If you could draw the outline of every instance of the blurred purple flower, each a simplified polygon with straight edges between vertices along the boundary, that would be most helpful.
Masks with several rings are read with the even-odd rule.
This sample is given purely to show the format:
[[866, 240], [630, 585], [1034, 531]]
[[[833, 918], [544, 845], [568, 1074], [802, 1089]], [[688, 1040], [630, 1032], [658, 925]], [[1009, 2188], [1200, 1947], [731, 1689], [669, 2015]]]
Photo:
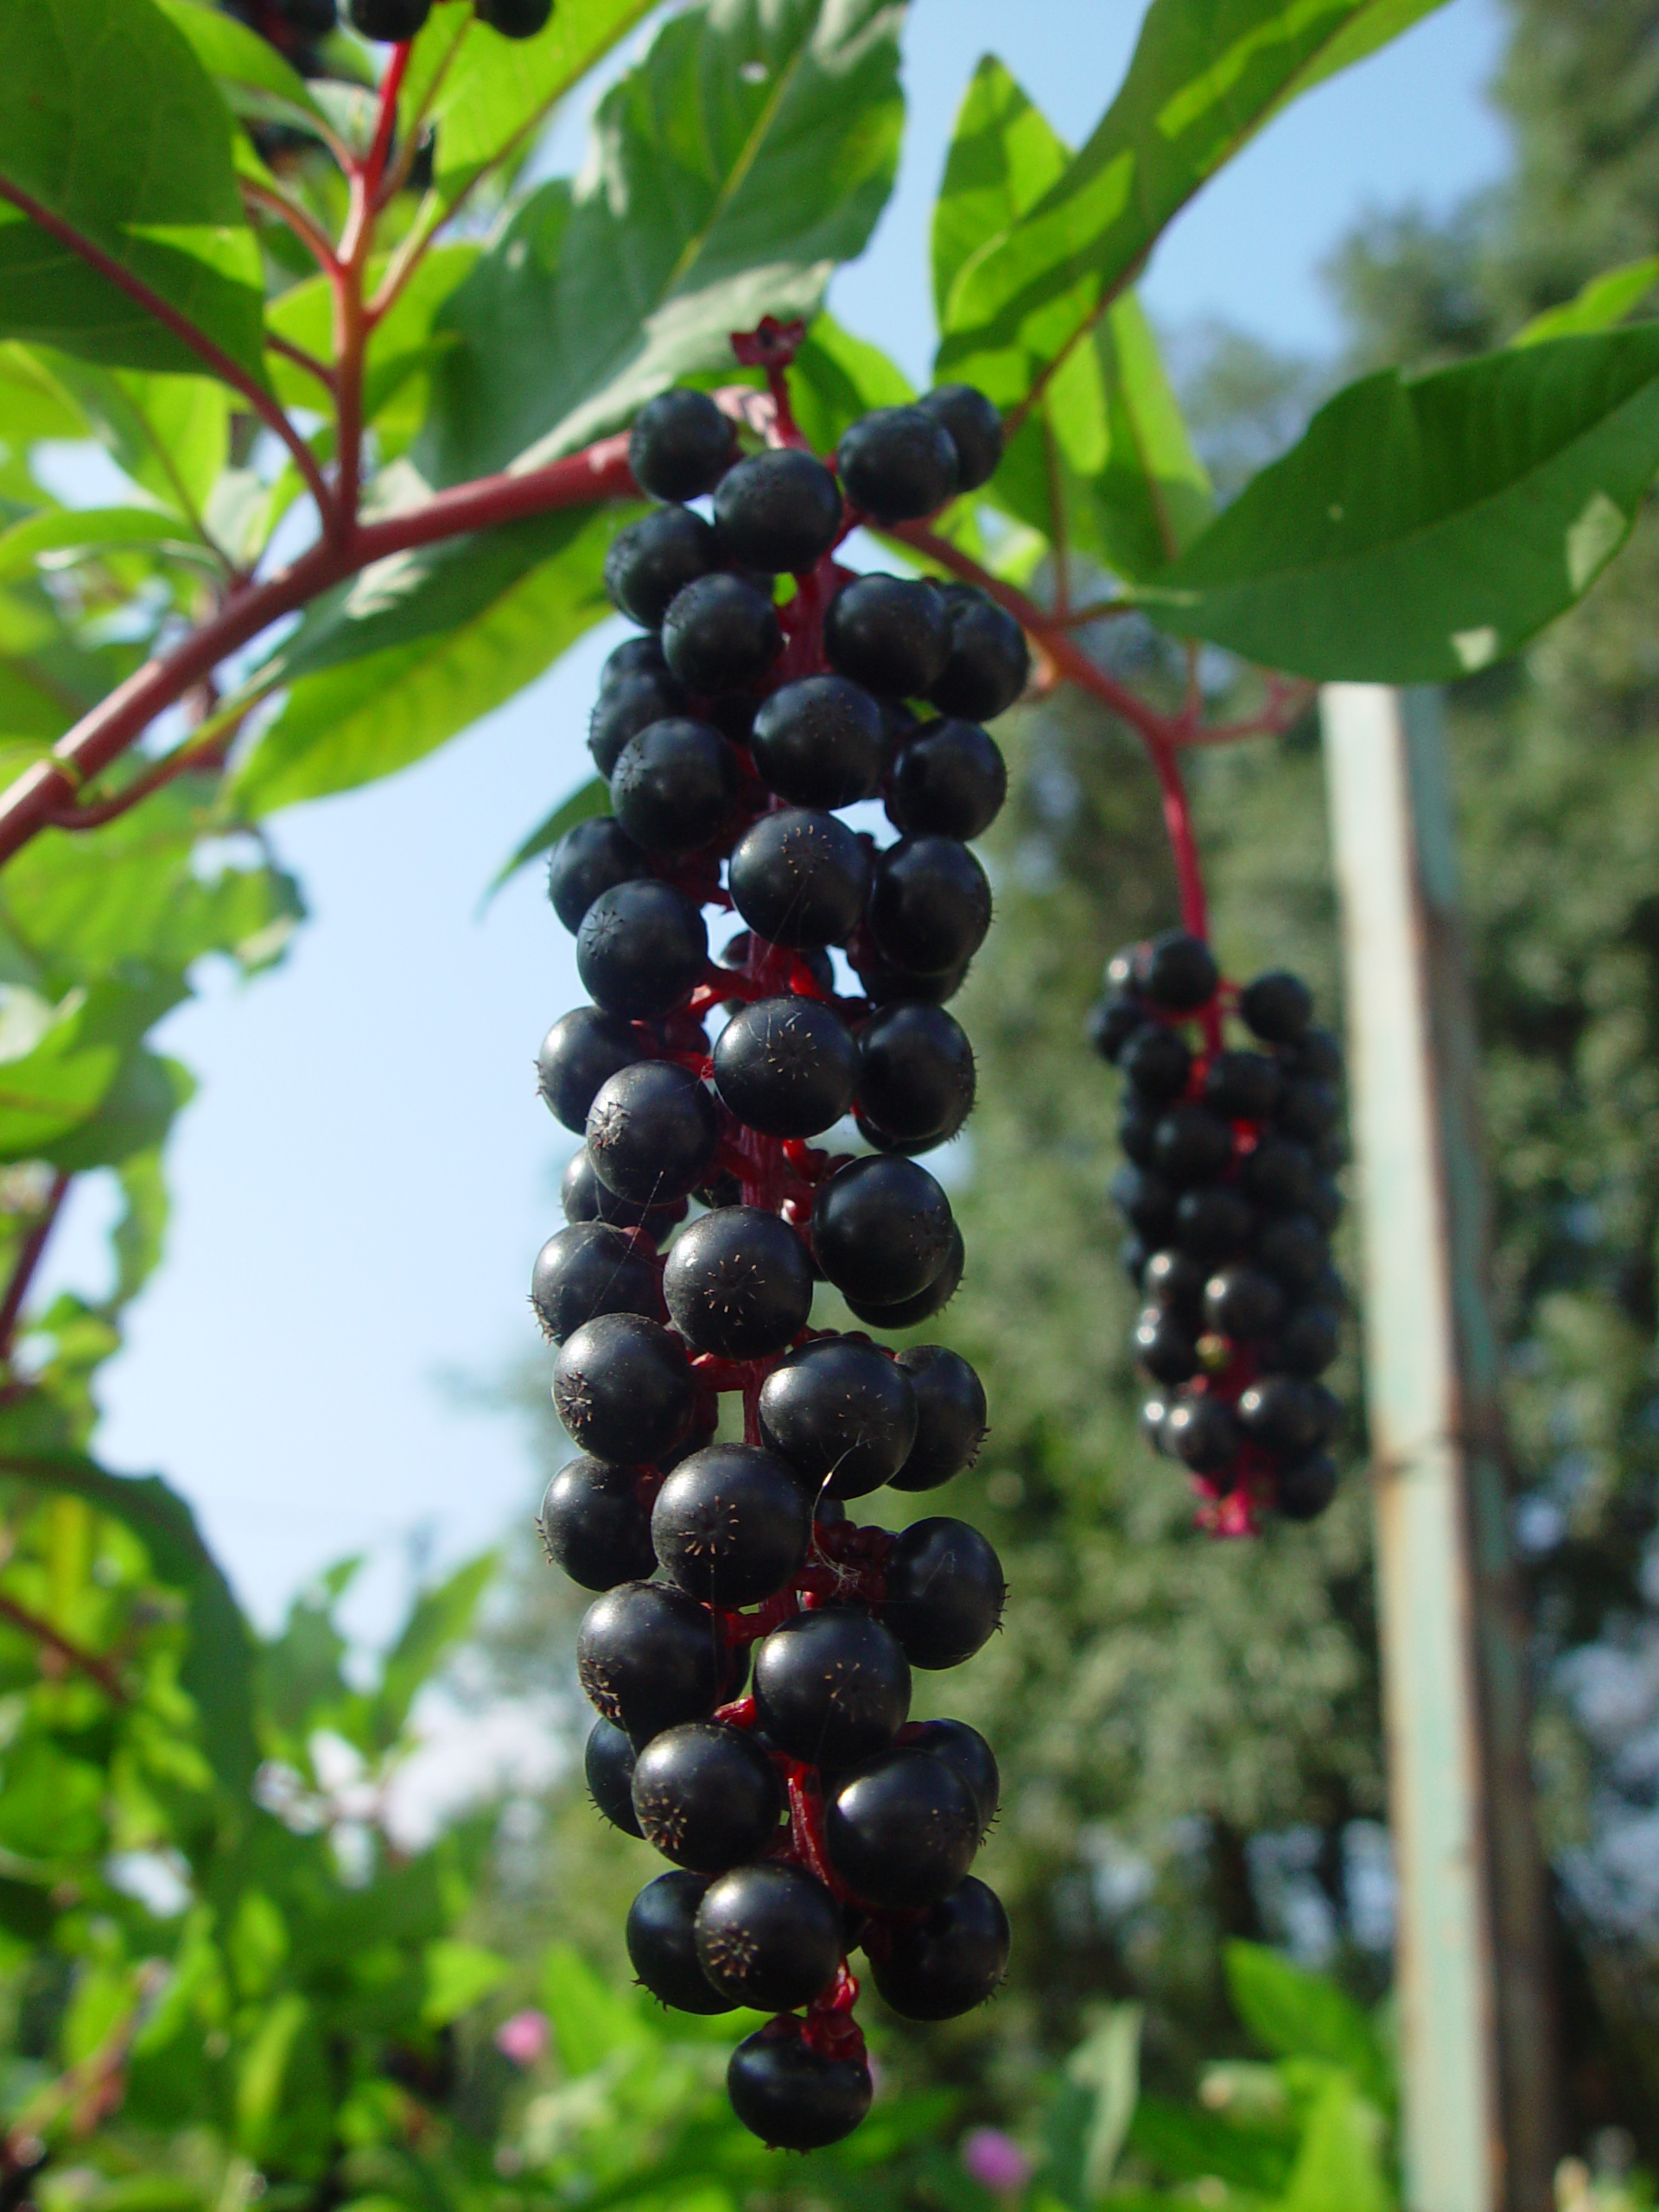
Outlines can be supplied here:
[[550, 2025], [545, 2015], [535, 2008], [519, 2011], [500, 2024], [493, 2038], [496, 2048], [512, 2063], [525, 2069], [534, 2064], [546, 2050], [550, 2038]]
[[1016, 2144], [1000, 2130], [982, 2127], [970, 2131], [963, 2139], [960, 2152], [963, 2165], [973, 2178], [991, 2191], [1010, 2196], [1023, 2191], [1032, 2176], [1030, 2162]]

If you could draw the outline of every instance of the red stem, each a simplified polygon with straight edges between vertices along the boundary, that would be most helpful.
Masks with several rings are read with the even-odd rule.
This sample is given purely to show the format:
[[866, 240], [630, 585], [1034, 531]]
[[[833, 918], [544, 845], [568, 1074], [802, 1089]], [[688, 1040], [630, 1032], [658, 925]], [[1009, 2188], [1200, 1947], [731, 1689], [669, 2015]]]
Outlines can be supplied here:
[[182, 314], [44, 205], [5, 180], [0, 178], [0, 195], [123, 291], [194, 353], [222, 380], [238, 391], [254, 411], [288, 448], [323, 517], [332, 513], [332, 501], [315, 457], [276, 401], [240, 366]]
[[0, 1308], [0, 1360], [10, 1357], [23, 1302], [56, 1222], [72, 1178], [61, 1170], [55, 1176], [39, 1217], [22, 1243]]
[[394, 46], [380, 88], [380, 105], [375, 137], [363, 170], [369, 200], [372, 206], [384, 176], [396, 124], [397, 98], [410, 59], [411, 43], [404, 41]]

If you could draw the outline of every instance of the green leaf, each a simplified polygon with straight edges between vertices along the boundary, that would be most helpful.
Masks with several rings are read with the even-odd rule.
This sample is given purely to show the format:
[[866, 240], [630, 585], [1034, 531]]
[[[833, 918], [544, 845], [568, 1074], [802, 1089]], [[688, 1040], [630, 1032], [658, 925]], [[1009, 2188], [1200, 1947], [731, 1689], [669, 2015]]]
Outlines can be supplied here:
[[798, 427], [817, 451], [831, 452], [843, 430], [855, 419], [875, 408], [905, 404], [915, 397], [914, 388], [904, 372], [875, 346], [841, 327], [828, 314], [819, 314], [812, 322], [795, 359], [791, 376], [791, 400]]
[[1122, 87], [1086, 144], [1034, 204], [955, 269], [942, 317], [937, 373], [976, 384], [1005, 408], [1023, 399], [1029, 389], [1029, 363], [1055, 363], [1077, 342], [1144, 261], [1162, 231], [1199, 188], [1275, 111], [1310, 86], [1400, 32], [1445, 0], [1152, 0]]
[[187, 522], [196, 535], [203, 535], [202, 513], [229, 457], [231, 396], [227, 387], [208, 377], [116, 371], [67, 361], [61, 367], [62, 380], [80, 404], [92, 433], [143, 492]]
[[1198, 2107], [1156, 2097], [1142, 2097], [1128, 2129], [1128, 2145], [1164, 2174], [1177, 2181], [1200, 2181], [1212, 2177], [1235, 2189], [1272, 2196], [1281, 2188], [1292, 2167], [1292, 2147], [1282, 2137], [1263, 2131], [1241, 2128]]
[[1329, 2082], [1315, 2100], [1282, 2201], [1282, 2212], [1395, 2212], [1397, 2201], [1383, 2167], [1385, 2133], [1382, 2113], [1357, 2093], [1351, 2082], [1338, 2075]]
[[[435, 340], [432, 325], [442, 307], [478, 260], [480, 249], [474, 244], [456, 244], [429, 248], [388, 312], [374, 327], [367, 350], [364, 406], [365, 421], [372, 423], [408, 377], [429, 365], [458, 341], [452, 333]], [[321, 276], [290, 288], [271, 304], [267, 315], [268, 328], [331, 367], [334, 364], [334, 319], [332, 286]], [[317, 410], [326, 397], [315, 378], [280, 355], [272, 355], [272, 386], [284, 404]], [[372, 290], [384, 275], [390, 257], [379, 257], [371, 265], [366, 280]]]
[[1585, 592], [1624, 541], [1659, 458], [1659, 324], [1498, 353], [1413, 380], [1388, 370], [1345, 388], [1319, 412], [1298, 447], [1255, 479], [1211, 528], [1139, 594], [1154, 620], [1177, 634], [1212, 639], [1261, 664], [1321, 678], [1401, 683], [1444, 681], [1485, 667], [1521, 645]]
[[469, 1629], [479, 1600], [499, 1563], [492, 1552], [466, 1563], [443, 1583], [421, 1593], [385, 1664], [370, 1715], [370, 1739], [377, 1749], [390, 1750], [400, 1737], [417, 1693], [429, 1681], [446, 1656]]
[[467, 1942], [447, 1938], [429, 1944], [425, 1948], [426, 1994], [422, 2008], [421, 2019], [431, 2028], [446, 2026], [470, 2010], [502, 1983], [511, 1971], [509, 1962], [493, 1952]]
[[1623, 322], [1646, 297], [1659, 277], [1659, 257], [1649, 257], [1603, 273], [1590, 280], [1573, 299], [1544, 312], [1530, 320], [1510, 341], [1513, 346], [1525, 346], [1558, 337], [1584, 334], [1611, 328]]
[[552, 2025], [555, 2050], [562, 2070], [571, 2078], [592, 2072], [616, 2051], [647, 2048], [652, 2036], [638, 2009], [607, 1986], [592, 1967], [572, 1947], [556, 1943], [547, 1953], [543, 1969], [543, 1999]]
[[1230, 1993], [1239, 2018], [1264, 2046], [1281, 2057], [1313, 2057], [1343, 2068], [1370, 2096], [1386, 2101], [1391, 2097], [1391, 2067], [1370, 2018], [1332, 1980], [1302, 1969], [1266, 1947], [1234, 1941], [1226, 1947], [1224, 1962]]
[[[108, 257], [213, 341], [251, 377], [264, 381], [260, 322], [264, 290], [256, 243], [244, 219], [232, 156], [232, 120], [188, 40], [150, 0], [31, 0], [0, 10], [0, 194], [21, 195]], [[39, 340], [101, 362], [156, 369], [200, 369], [193, 349], [75, 251], [11, 203], [0, 206], [0, 334]]]
[[39, 1158], [44, 1149], [88, 1122], [114, 1081], [122, 1059], [119, 1047], [108, 1042], [87, 1042], [84, 1032], [84, 1006], [75, 1006], [51, 1027], [31, 1051], [0, 1062], [0, 1160], [15, 1161]]
[[373, 781], [418, 760], [522, 689], [582, 633], [612, 612], [602, 588], [603, 557], [620, 515], [569, 510], [378, 564], [318, 606], [269, 666], [292, 684], [286, 706], [252, 753], [237, 780], [236, 796], [255, 815]]
[[486, 900], [526, 863], [550, 850], [571, 829], [582, 822], [607, 813], [610, 810], [609, 788], [602, 778], [594, 777], [561, 803], [534, 829], [492, 879]]
[[89, 510], [51, 510], [0, 532], [0, 582], [29, 574], [42, 556], [56, 553], [73, 559], [88, 552], [114, 547], [153, 544], [197, 553], [200, 549], [188, 540], [181, 543], [176, 518], [159, 512], [137, 507]]
[[115, 1166], [133, 1158], [158, 1152], [178, 1112], [195, 1093], [195, 1080], [181, 1064], [139, 1047], [121, 1057], [114, 1078], [102, 1096], [95, 1111], [64, 1136], [42, 1142], [40, 1155], [66, 1172], [80, 1173], [97, 1167]]
[[218, 85], [234, 113], [241, 117], [273, 121], [314, 130], [325, 119], [306, 81], [264, 38], [207, 0], [154, 0], [190, 46], [205, 70]]
[[432, 199], [434, 211], [449, 208], [485, 168], [527, 147], [537, 124], [594, 65], [649, 12], [653, 0], [561, 0], [548, 26], [530, 41], [506, 41], [480, 23], [471, 8], [435, 9], [414, 45], [400, 97], [400, 126], [406, 134], [421, 124], [436, 124]]
[[236, 2137], [239, 2148], [250, 2157], [257, 2156], [263, 2147], [278, 2106], [295, 2042], [308, 2015], [308, 2003], [297, 1993], [289, 1992], [278, 1997], [264, 2015], [239, 2057], [235, 2087]]
[[1087, 484], [1102, 551], [1111, 567], [1124, 578], [1150, 575], [1195, 540], [1211, 519], [1212, 500], [1210, 480], [1192, 442], [1149, 323], [1134, 292], [1124, 292], [1111, 304], [1095, 334], [1107, 402], [1106, 449], [1102, 466]]
[[645, 397], [682, 375], [730, 365], [729, 334], [773, 315], [811, 315], [837, 262], [862, 251], [892, 187], [902, 122], [897, 36], [903, 0], [709, 0], [664, 22], [645, 57], [600, 103], [589, 157], [575, 186], [550, 182], [529, 199], [452, 302], [442, 321], [464, 340], [436, 376], [428, 473], [445, 482], [569, 451], [626, 419]]

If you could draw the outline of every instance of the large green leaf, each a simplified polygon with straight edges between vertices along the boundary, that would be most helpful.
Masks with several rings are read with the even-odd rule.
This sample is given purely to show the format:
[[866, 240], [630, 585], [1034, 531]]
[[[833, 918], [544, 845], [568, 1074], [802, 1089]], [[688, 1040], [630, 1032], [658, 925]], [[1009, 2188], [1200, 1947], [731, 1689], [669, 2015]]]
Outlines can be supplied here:
[[[429, 249], [391, 308], [372, 333], [367, 348], [364, 410], [365, 421], [372, 423], [408, 377], [430, 364], [458, 341], [451, 333], [435, 342], [432, 326], [442, 306], [479, 259], [477, 245], [460, 243]], [[333, 287], [321, 276], [292, 287], [273, 303], [268, 314], [268, 328], [329, 366], [334, 361]], [[326, 397], [314, 376], [279, 355], [272, 355], [272, 385], [284, 404], [317, 410]], [[368, 273], [371, 289], [385, 271], [385, 258], [374, 262]]]
[[175, 550], [200, 551], [193, 543], [181, 540], [176, 518], [159, 512], [136, 507], [90, 510], [51, 509], [0, 532], [0, 583], [29, 573], [42, 556], [77, 556], [86, 552], [131, 547], [171, 545]]
[[602, 565], [616, 518], [588, 511], [571, 511], [529, 519], [481, 536], [382, 563], [321, 603], [267, 668], [290, 685], [287, 703], [247, 761], [236, 784], [239, 801], [255, 814], [373, 781], [414, 762], [514, 695], [611, 609], [602, 587]]
[[1380, 2102], [1390, 2101], [1394, 2092], [1389, 2055], [1370, 2018], [1332, 1979], [1302, 1969], [1266, 1947], [1236, 1941], [1225, 1947], [1224, 1965], [1230, 1993], [1241, 2019], [1262, 2044], [1280, 2057], [1319, 2059], [1345, 2070], [1367, 2094]]
[[[251, 375], [262, 378], [262, 283], [257, 245], [244, 219], [232, 164], [231, 115], [188, 41], [151, 0], [22, 0], [0, 9], [0, 185], [26, 196], [148, 287]], [[200, 366], [192, 348], [69, 246], [9, 203], [0, 204], [0, 334], [43, 341], [105, 363], [174, 370]]]
[[438, 404], [426, 450], [429, 473], [446, 482], [569, 450], [625, 419], [645, 397], [678, 376], [730, 363], [729, 335], [761, 318], [811, 314], [836, 263], [862, 250], [892, 187], [902, 120], [896, 41], [903, 0], [711, 0], [664, 23], [644, 60], [607, 93], [595, 118], [592, 151], [575, 187], [550, 182], [531, 197], [451, 302], [443, 320], [464, 341], [434, 378]]
[[942, 321], [938, 372], [977, 384], [1003, 407], [1018, 403], [1029, 389], [1029, 363], [1053, 363], [1075, 345], [1144, 261], [1162, 231], [1199, 188], [1288, 99], [1444, 3], [1444, 0], [1152, 0], [1123, 86], [1088, 142], [1037, 202], [955, 270]]
[[86, 1035], [85, 1005], [73, 1005], [49, 1026], [29, 1051], [0, 1059], [0, 1161], [18, 1161], [39, 1157], [44, 1147], [88, 1122], [114, 1081], [122, 1059], [118, 1045]]
[[236, 114], [315, 130], [324, 118], [308, 84], [267, 40], [207, 0], [154, 0], [185, 38]]
[[1345, 388], [1319, 412], [1300, 445], [1256, 478], [1204, 536], [1141, 592], [1148, 613], [1166, 629], [1223, 644], [1259, 663], [1317, 677], [1401, 683], [1445, 680], [1483, 668], [1516, 649], [1584, 593], [1624, 540], [1659, 459], [1659, 324], [1499, 352], [1414, 380], [1385, 371]]
[[1338, 2074], [1329, 2079], [1314, 2099], [1294, 2166], [1285, 2189], [1281, 2212], [1396, 2212], [1397, 2199], [1384, 2168], [1385, 2132], [1382, 2114], [1357, 2093], [1352, 2082]]

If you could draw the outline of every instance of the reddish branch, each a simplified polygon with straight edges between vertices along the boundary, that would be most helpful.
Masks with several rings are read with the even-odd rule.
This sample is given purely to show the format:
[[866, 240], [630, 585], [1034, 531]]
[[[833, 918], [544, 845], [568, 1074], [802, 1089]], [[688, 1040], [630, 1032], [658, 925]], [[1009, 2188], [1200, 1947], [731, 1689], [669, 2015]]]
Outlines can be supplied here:
[[103, 1656], [87, 1650], [5, 1594], [0, 1592], [0, 1617], [57, 1655], [63, 1662], [92, 1679], [115, 1703], [127, 1703], [127, 1694], [112, 1666]]
[[19, 1249], [0, 1307], [0, 1360], [10, 1360], [23, 1303], [54, 1227], [71, 1181], [70, 1174], [60, 1170], [55, 1176], [41, 1211]]

